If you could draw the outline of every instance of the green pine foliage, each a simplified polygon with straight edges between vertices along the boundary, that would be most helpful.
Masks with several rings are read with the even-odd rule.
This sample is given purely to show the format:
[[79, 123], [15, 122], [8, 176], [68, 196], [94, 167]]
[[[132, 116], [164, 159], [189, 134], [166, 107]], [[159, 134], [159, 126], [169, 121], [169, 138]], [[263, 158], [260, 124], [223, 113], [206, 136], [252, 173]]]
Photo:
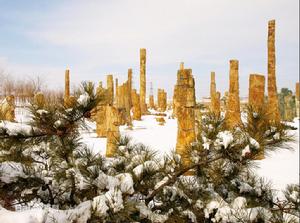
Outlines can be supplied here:
[[[230, 131], [225, 129], [223, 118], [208, 114], [203, 116], [197, 142], [189, 146], [186, 155], [191, 163], [184, 165], [180, 156], [174, 153], [161, 157], [143, 144], [133, 144], [127, 136], [119, 141], [117, 154], [112, 158], [106, 158], [94, 153], [80, 141], [80, 130], [85, 127], [85, 120], [90, 117], [90, 112], [102, 99], [94, 94], [93, 85], [84, 83], [75, 105], [71, 108], [65, 108], [61, 105], [53, 105], [40, 109], [33, 104], [31, 109], [32, 119], [29, 130], [12, 132], [4, 126], [0, 128], [0, 203], [7, 208], [19, 204], [42, 204], [46, 207], [51, 207], [48, 211], [49, 217], [53, 209], [67, 210], [62, 213], [72, 222], [183, 222], [296, 222], [299, 218], [299, 185], [289, 185], [284, 193], [285, 199], [279, 201], [270, 183], [256, 176], [254, 171], [255, 165], [254, 161], [263, 151], [268, 152], [280, 148], [290, 149], [287, 145], [292, 139], [288, 134], [286, 126], [279, 124], [275, 126], [268, 121], [263, 111], [255, 112], [248, 108], [248, 122]], [[55, 220], [55, 214], [50, 216]], [[76, 211], [76, 215], [70, 215]]]

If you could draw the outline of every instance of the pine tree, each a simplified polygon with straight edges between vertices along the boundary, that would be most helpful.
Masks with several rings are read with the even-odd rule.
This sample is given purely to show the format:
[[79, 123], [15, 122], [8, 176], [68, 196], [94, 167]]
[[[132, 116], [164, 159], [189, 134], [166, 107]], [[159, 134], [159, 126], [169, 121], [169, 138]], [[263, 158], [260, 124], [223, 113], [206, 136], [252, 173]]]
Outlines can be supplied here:
[[[13, 130], [10, 125], [0, 124], [0, 201], [8, 206], [19, 204], [43, 204], [45, 208], [45, 218], [63, 222], [257, 222], [298, 222], [300, 205], [299, 185], [289, 185], [284, 193], [285, 200], [277, 200], [274, 191], [269, 183], [254, 174], [254, 159], [264, 150], [266, 154], [280, 147], [289, 149], [286, 143], [292, 140], [288, 134], [286, 126], [269, 123], [263, 112], [254, 112], [248, 108], [248, 122], [230, 131], [224, 128], [224, 120], [211, 114], [205, 115], [202, 120], [197, 142], [188, 147], [186, 155], [191, 162], [188, 166], [182, 162], [182, 157], [175, 153], [162, 157], [142, 144], [133, 144], [129, 138], [123, 138], [119, 141], [117, 154], [112, 158], [106, 158], [94, 153], [80, 141], [80, 130], [85, 127], [85, 120], [90, 117], [90, 112], [102, 98], [96, 97], [92, 84], [84, 84], [76, 104], [71, 108], [65, 108], [61, 105], [49, 105], [42, 109], [33, 104], [31, 108], [32, 122], [26, 128]], [[58, 212], [57, 209], [66, 211]]]

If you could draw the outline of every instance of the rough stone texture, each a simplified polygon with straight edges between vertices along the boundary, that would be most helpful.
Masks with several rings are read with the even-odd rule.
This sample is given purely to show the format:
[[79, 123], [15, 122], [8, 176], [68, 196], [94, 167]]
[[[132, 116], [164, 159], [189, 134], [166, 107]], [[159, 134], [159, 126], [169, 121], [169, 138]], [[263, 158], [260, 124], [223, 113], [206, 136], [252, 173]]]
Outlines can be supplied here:
[[226, 110], [225, 121], [227, 128], [231, 129], [235, 127], [241, 123], [240, 103], [239, 92], [239, 85], [238, 60], [230, 60], [230, 80], [229, 91], [228, 100], [226, 106]]
[[210, 96], [211, 100], [210, 107], [211, 112], [215, 114], [218, 118], [220, 115], [220, 102], [217, 100], [221, 100], [217, 98], [216, 84], [215, 79], [215, 72], [211, 72], [211, 79], [210, 92]]
[[184, 165], [188, 165], [189, 161], [188, 153], [186, 155], [186, 148], [192, 143], [196, 141], [195, 124], [195, 104], [196, 106], [195, 97], [195, 85], [194, 80], [191, 69], [179, 69], [177, 75], [177, 82], [174, 89], [174, 99], [175, 114], [177, 118], [178, 127], [177, 134], [176, 152], [181, 155], [183, 159]]
[[117, 106], [116, 106], [121, 114], [120, 116], [121, 120], [120, 121], [121, 125], [128, 124], [126, 125], [131, 126], [132, 124], [131, 120], [131, 116], [130, 112], [131, 108], [130, 101], [131, 97], [131, 93], [129, 90], [129, 81], [126, 81], [125, 83], [119, 86], [117, 90], [118, 94], [118, 97], [117, 102], [118, 100]]
[[120, 123], [119, 122], [119, 114], [118, 109], [113, 106], [107, 105], [105, 111], [106, 109], [106, 116], [107, 136], [106, 157], [111, 157], [115, 155], [117, 150], [117, 144], [120, 138], [120, 134], [119, 127]]
[[264, 108], [265, 104], [265, 93], [264, 95], [265, 87], [265, 78], [263, 75], [255, 74], [250, 74], [249, 79], [249, 91], [248, 102], [249, 106], [251, 106], [254, 111], [260, 111]]
[[67, 68], [67, 70], [65, 70], [65, 87], [64, 102], [64, 106], [68, 108], [71, 107], [73, 107], [71, 106], [75, 104], [74, 103], [73, 99], [70, 99], [70, 72]]
[[44, 108], [45, 104], [45, 98], [43, 93], [39, 92], [35, 94], [34, 99], [34, 103], [37, 107], [38, 105], [38, 108]]
[[275, 20], [271, 20], [268, 24], [268, 105], [269, 117], [270, 121], [275, 122], [280, 122], [280, 118], [279, 105], [277, 93], [276, 78], [276, 67], [275, 46]]
[[131, 92], [132, 90], [132, 70], [130, 67], [128, 70], [128, 88], [129, 100], [130, 110], [132, 106], [132, 104]]
[[155, 96], [151, 95], [149, 97], [149, 106], [151, 109], [155, 109], [155, 106], [154, 97]]
[[99, 82], [99, 86], [97, 87], [96, 92], [97, 96], [103, 97], [104, 99], [99, 102], [96, 108], [95, 114], [96, 113], [94, 118], [96, 122], [96, 132], [98, 137], [105, 137], [107, 136], [106, 117], [106, 111], [107, 99], [106, 101], [107, 90], [102, 86], [102, 82]]
[[113, 105], [114, 99], [114, 90], [113, 75], [109, 74], [111, 75], [107, 75], [107, 100], [109, 101], [107, 101], [109, 105]]
[[132, 107], [132, 111], [133, 115], [132, 116], [133, 120], [141, 120], [141, 113], [140, 98], [139, 93], [138, 95], [136, 89], [133, 89], [132, 92], [131, 97], [132, 95], [132, 103], [133, 103]]
[[293, 95], [291, 94], [289, 94], [284, 97], [284, 109], [285, 107], [284, 114], [284, 120], [287, 121], [292, 121], [294, 119], [295, 115], [295, 111], [293, 105], [294, 104]]
[[0, 103], [0, 119], [1, 119], [13, 122], [15, 121], [15, 97], [12, 95], [8, 96]]
[[142, 48], [141, 50], [140, 48], [140, 102], [141, 110], [142, 114], [145, 114], [147, 112], [146, 97], [146, 49]]
[[220, 117], [221, 111], [221, 96], [220, 92], [216, 92], [215, 105], [215, 113], [217, 117]]
[[115, 90], [116, 88], [115, 92], [116, 90], [115, 99], [115, 103], [116, 107], [118, 107], [119, 101], [118, 102], [119, 97], [118, 86], [118, 78], [116, 78], [115, 81]]
[[162, 89], [158, 89], [158, 95], [157, 93], [158, 99], [157, 97], [158, 105], [158, 111], [162, 112], [166, 111], [167, 105], [167, 93]]

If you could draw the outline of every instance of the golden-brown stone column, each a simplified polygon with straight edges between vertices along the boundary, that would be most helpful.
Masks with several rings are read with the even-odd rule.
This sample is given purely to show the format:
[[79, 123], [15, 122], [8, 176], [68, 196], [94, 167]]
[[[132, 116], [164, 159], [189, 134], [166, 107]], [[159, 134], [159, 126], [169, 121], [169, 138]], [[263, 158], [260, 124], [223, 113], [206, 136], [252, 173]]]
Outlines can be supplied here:
[[120, 138], [119, 123], [119, 116], [118, 109], [113, 106], [111, 106], [107, 105], [105, 111], [106, 109], [106, 116], [107, 136], [106, 157], [111, 157], [115, 155], [117, 151], [117, 145]]
[[142, 48], [141, 50], [140, 48], [140, 100], [141, 110], [142, 114], [145, 114], [147, 110], [146, 99], [146, 49]]
[[226, 106], [226, 110], [225, 121], [227, 128], [232, 129], [238, 125], [241, 124], [240, 101], [239, 94], [239, 81], [238, 64], [239, 66], [238, 60], [230, 60], [230, 76], [229, 80], [230, 80], [229, 90], [228, 101]]
[[249, 106], [251, 106], [254, 111], [258, 112], [262, 110], [264, 108], [265, 104], [265, 93], [264, 95], [265, 87], [265, 79], [264, 75], [254, 74], [250, 74], [249, 79], [249, 91], [248, 102]]
[[39, 92], [35, 94], [34, 97], [34, 102], [37, 107], [38, 105], [38, 108], [44, 108], [45, 104], [45, 98], [43, 93]]
[[187, 148], [192, 143], [196, 141], [195, 124], [195, 107], [196, 103], [195, 98], [195, 86], [194, 79], [192, 75], [192, 69], [179, 69], [177, 75], [177, 81], [176, 85], [174, 89], [174, 97], [176, 100], [174, 106], [175, 107], [178, 126], [177, 135], [176, 152], [182, 157], [184, 165], [188, 165], [190, 161], [189, 154], [187, 154]]
[[268, 103], [269, 117], [270, 121], [279, 122], [280, 122], [280, 118], [279, 105], [277, 93], [276, 78], [276, 66], [275, 45], [275, 20], [271, 20], [268, 24]]
[[132, 68], [128, 69], [128, 88], [129, 100], [130, 110], [132, 106], [132, 104], [131, 92], [132, 90], [132, 69], [130, 69]]
[[154, 97], [155, 96], [151, 95], [149, 97], [149, 106], [151, 109], [155, 109]]
[[108, 89], [107, 95], [108, 103], [109, 105], [113, 105], [114, 99], [114, 90], [113, 75], [109, 74], [111, 75], [107, 75], [107, 91]]
[[70, 96], [70, 76], [69, 71], [70, 73], [69, 69], [66, 69], [65, 72], [65, 93], [64, 97], [67, 98], [71, 97]]
[[211, 72], [211, 79], [210, 92], [210, 96], [211, 100], [210, 107], [211, 112], [215, 114], [218, 118], [220, 115], [220, 106], [217, 104], [219, 103], [217, 97], [216, 85], [215, 78], [215, 72]]
[[138, 93], [137, 95], [136, 89], [133, 89], [132, 92], [132, 101], [133, 105], [132, 108], [133, 116], [133, 120], [141, 120], [141, 114], [140, 97]]
[[167, 105], [167, 93], [162, 89], [158, 89], [157, 99], [158, 103], [158, 110], [162, 112], [166, 111]]

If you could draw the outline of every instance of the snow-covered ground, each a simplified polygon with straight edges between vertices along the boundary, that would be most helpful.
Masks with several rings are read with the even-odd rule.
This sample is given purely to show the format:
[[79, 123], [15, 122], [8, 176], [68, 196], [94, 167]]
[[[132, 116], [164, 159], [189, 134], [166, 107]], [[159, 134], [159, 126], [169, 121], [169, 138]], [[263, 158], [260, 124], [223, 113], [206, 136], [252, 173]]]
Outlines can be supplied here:
[[[256, 171], [262, 177], [272, 182], [274, 189], [281, 191], [287, 184], [292, 183], [298, 184], [299, 182], [299, 119], [295, 119], [293, 123], [287, 123], [298, 128], [298, 130], [293, 130], [289, 131], [295, 136], [295, 141], [288, 144], [295, 149], [293, 150], [289, 150], [281, 149], [272, 153], [263, 160], [256, 161], [258, 167]], [[177, 132], [177, 120], [169, 118], [171, 113], [167, 113], [165, 118], [166, 122], [163, 126], [159, 125], [155, 119], [156, 116], [152, 115], [143, 116], [141, 121], [134, 121], [133, 124], [134, 125], [133, 130], [129, 130], [126, 126], [121, 126], [120, 131], [122, 136], [128, 136], [132, 138], [133, 142], [142, 143], [160, 154], [169, 153], [175, 149]], [[92, 130], [83, 132], [83, 142], [87, 143], [96, 153], [105, 154], [106, 144], [106, 138], [97, 138], [95, 131], [95, 123], [88, 123]]]

